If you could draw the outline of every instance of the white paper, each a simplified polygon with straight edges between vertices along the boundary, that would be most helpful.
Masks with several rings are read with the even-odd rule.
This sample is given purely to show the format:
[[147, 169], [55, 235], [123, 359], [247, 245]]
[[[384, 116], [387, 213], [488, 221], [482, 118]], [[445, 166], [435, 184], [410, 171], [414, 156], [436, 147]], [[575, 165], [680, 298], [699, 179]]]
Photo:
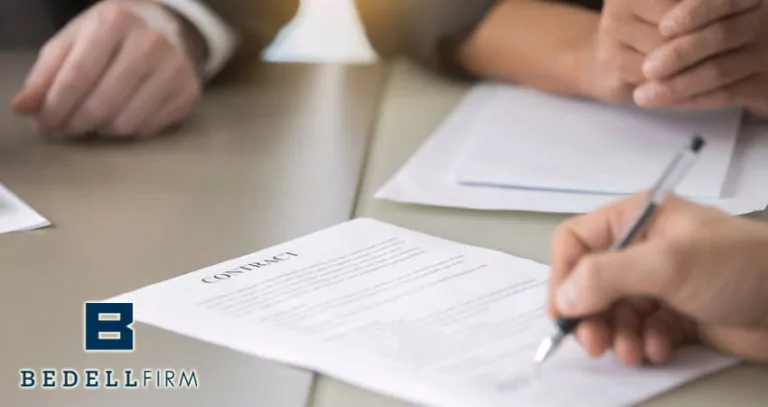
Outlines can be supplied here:
[[0, 184], [0, 234], [15, 232], [28, 231], [49, 226], [50, 222], [44, 218], [12, 192]]
[[356, 385], [419, 404], [450, 407], [517, 406], [567, 406], [612, 407], [633, 404], [699, 376], [734, 364], [736, 360], [696, 346], [679, 351], [668, 366], [643, 369], [624, 368], [610, 357], [592, 360], [571, 340], [550, 360], [536, 381], [532, 373], [532, 356], [539, 341], [553, 329], [543, 310], [548, 272], [547, 266], [497, 252], [443, 240], [368, 219], [359, 219], [280, 245], [204, 269], [118, 297], [110, 301], [134, 302], [137, 320], [249, 354], [312, 369]]
[[477, 117], [463, 117], [473, 123], [469, 133], [467, 146], [459, 160], [456, 177], [459, 182], [467, 184], [564, 191], [612, 194], [630, 194], [645, 190], [656, 181], [657, 173], [666, 167], [676, 154], [686, 147], [693, 135], [699, 134], [707, 143], [694, 166], [677, 189], [680, 195], [692, 197], [719, 198], [729, 166], [740, 126], [742, 112], [739, 108], [701, 111], [644, 110], [634, 106], [617, 107], [580, 99], [560, 97], [524, 87], [495, 84], [481, 114]]
[[[466, 141], [468, 118], [478, 117], [493, 89], [490, 85], [477, 85], [462, 101], [436, 131], [395, 175], [376, 194], [377, 198], [406, 203], [485, 210], [512, 210], [559, 213], [586, 213], [617, 199], [617, 195], [591, 194], [460, 185], [451, 176]], [[768, 189], [765, 182], [768, 177], [768, 124], [748, 121], [742, 126], [720, 199], [693, 199], [701, 203], [714, 206], [734, 215], [764, 210], [768, 204]], [[648, 170], [658, 176], [663, 169]]]

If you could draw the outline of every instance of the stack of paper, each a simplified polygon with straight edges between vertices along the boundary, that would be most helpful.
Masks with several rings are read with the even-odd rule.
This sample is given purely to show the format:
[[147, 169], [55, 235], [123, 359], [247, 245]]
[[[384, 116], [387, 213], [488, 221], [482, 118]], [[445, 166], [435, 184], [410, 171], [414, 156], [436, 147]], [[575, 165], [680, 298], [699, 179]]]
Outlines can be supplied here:
[[27, 231], [49, 226], [50, 222], [37, 213], [37, 212], [25, 203], [17, 196], [0, 184], [0, 234], [15, 232]]
[[407, 164], [377, 193], [377, 197], [402, 202], [493, 210], [518, 210], [571, 213], [591, 211], [621, 196], [641, 191], [651, 187], [672, 159], [696, 133], [708, 142], [699, 159], [677, 191], [679, 195], [738, 214], [765, 209], [768, 204], [768, 188], [762, 188], [768, 173], [768, 127], [754, 123], [741, 124], [742, 113], [739, 108], [707, 111], [648, 111], [633, 107], [614, 107], [583, 100], [560, 97], [525, 88], [499, 84], [481, 84], [474, 88]]
[[593, 361], [570, 339], [535, 377], [532, 357], [540, 340], [554, 329], [544, 310], [549, 267], [491, 250], [468, 246], [367, 219], [360, 219], [129, 293], [110, 301], [135, 303], [135, 315], [139, 321], [254, 355], [309, 368], [357, 385], [423, 405], [453, 407], [529, 406], [534, 407], [616, 407], [634, 404], [693, 379], [737, 363], [735, 359], [701, 347], [678, 348], [669, 364], [652, 368], [626, 368], [609, 356]]

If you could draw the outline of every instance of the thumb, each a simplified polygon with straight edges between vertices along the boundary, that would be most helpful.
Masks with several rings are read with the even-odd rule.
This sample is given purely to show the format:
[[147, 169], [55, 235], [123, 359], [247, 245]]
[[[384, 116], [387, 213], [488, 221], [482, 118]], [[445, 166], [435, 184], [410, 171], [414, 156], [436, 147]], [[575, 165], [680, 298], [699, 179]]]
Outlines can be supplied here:
[[12, 101], [11, 104], [14, 113], [21, 115], [32, 115], [37, 113], [41, 108], [48, 90], [40, 87], [26, 87], [15, 96]]
[[65, 62], [73, 45], [74, 38], [71, 29], [67, 28], [44, 47], [29, 74], [23, 88], [13, 99], [11, 103], [14, 113], [22, 115], [32, 115], [37, 114], [44, 104], [47, 94], [54, 82], [62, 66]]
[[625, 297], [642, 296], [650, 296], [659, 297], [667, 286], [673, 275], [674, 270], [669, 267], [661, 248], [651, 243], [645, 243], [620, 251], [589, 255], [582, 258], [572, 272], [556, 291], [556, 303], [559, 314], [569, 317], [579, 317], [597, 314], [608, 309], [613, 303]]

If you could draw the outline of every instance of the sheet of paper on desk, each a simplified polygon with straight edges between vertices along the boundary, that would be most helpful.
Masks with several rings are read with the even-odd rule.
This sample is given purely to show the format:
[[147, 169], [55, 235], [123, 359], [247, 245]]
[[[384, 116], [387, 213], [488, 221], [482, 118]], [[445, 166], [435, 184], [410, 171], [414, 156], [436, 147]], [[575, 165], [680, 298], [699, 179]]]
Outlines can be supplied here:
[[694, 134], [702, 136], [708, 143], [695, 165], [678, 188], [680, 195], [707, 198], [719, 198], [731, 160], [742, 115], [741, 109], [694, 111], [645, 110], [629, 106], [616, 107], [594, 102], [551, 95], [528, 88], [505, 85], [491, 85], [492, 89], [481, 115], [473, 118], [464, 117], [473, 123], [467, 136], [469, 141], [459, 160], [455, 175], [459, 182], [467, 184], [551, 190], [615, 194], [628, 194], [647, 189], [678, 152], [687, 145]]
[[277, 246], [111, 299], [135, 304], [135, 317], [140, 321], [249, 354], [312, 369], [362, 387], [420, 404], [439, 406], [553, 406], [623, 406], [640, 401], [695, 378], [734, 364], [736, 360], [701, 348], [685, 348], [668, 366], [650, 369], [625, 369], [609, 358], [592, 361], [571, 341], [557, 354], [536, 381], [532, 373], [531, 357], [540, 339], [552, 329], [543, 307], [548, 270], [544, 265], [497, 252], [451, 242], [368, 219], [359, 219]]
[[[377, 198], [406, 203], [487, 210], [514, 210], [561, 213], [582, 213], [591, 211], [616, 199], [615, 194], [570, 193], [555, 191], [461, 185], [452, 176], [466, 144], [466, 135], [471, 131], [472, 119], [480, 115], [494, 92], [494, 85], [479, 85], [470, 91], [435, 132], [394, 176], [375, 194]], [[768, 124], [748, 121], [742, 126], [720, 198], [693, 198], [698, 202], [714, 206], [732, 214], [743, 214], [765, 209], [768, 204], [768, 188], [764, 188], [768, 175]], [[664, 168], [648, 171], [657, 177]]]
[[44, 218], [9, 190], [0, 183], [0, 234], [25, 231], [46, 227], [51, 223]]

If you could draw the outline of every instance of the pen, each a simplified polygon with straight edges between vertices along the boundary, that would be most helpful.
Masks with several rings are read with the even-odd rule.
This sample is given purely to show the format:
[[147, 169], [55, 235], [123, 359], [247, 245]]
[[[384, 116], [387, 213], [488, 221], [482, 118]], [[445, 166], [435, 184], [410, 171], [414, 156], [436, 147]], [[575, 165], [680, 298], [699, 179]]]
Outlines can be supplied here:
[[[610, 250], [614, 251], [623, 249], [628, 246], [649, 220], [654, 212], [675, 189], [689, 171], [700, 151], [705, 146], [705, 140], [696, 134], [692, 139], [689, 145], [681, 152], [677, 154], [651, 190], [645, 205], [621, 237], [611, 246]], [[534, 361], [537, 365], [542, 364], [560, 345], [567, 335], [573, 332], [580, 323], [581, 318], [570, 318], [560, 317], [556, 323], [556, 332], [542, 341], [535, 354]]]

